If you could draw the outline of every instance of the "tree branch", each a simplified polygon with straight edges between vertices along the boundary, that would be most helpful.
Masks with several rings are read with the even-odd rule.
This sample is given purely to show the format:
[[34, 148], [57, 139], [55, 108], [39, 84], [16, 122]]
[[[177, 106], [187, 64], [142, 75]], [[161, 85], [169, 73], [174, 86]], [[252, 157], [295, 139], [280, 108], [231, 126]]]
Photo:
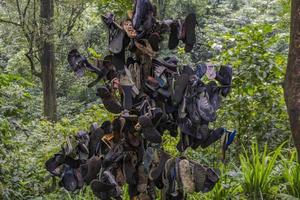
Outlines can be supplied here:
[[21, 28], [22, 25], [16, 22], [11, 21], [3, 19], [0, 19], [0, 23], [3, 22], [1, 23], [6, 23], [11, 24], [16, 26], [20, 26]]
[[19, 19], [21, 24], [22, 27], [24, 22], [24, 21], [22, 17], [22, 14], [20, 6], [19, 0], [16, 0], [17, 10], [19, 15]]
[[24, 55], [28, 58], [28, 59], [30, 63], [31, 71], [32, 74], [41, 79], [42, 79], [41, 73], [36, 70], [33, 60], [32, 56], [32, 52], [29, 52]]
[[24, 20], [25, 19], [27, 11], [27, 10], [31, 1], [32, 0], [28, 0], [26, 5], [24, 9], [23, 16]]
[[67, 29], [65, 33], [63, 33], [63, 37], [68, 36], [74, 27], [76, 23], [77, 20], [80, 16], [84, 10], [85, 9], [83, 5], [78, 9], [77, 13], [76, 10], [77, 9], [72, 8], [72, 12], [68, 21]]

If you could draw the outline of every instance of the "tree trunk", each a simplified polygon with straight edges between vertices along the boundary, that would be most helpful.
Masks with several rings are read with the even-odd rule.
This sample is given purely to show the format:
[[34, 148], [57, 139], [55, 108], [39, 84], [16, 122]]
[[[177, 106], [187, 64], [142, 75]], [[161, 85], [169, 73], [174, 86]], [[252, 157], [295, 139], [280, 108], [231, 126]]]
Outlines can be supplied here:
[[300, 0], [292, 0], [291, 23], [290, 43], [288, 63], [285, 80], [284, 87], [285, 95], [285, 99], [287, 107], [290, 123], [292, 134], [294, 141], [294, 143], [298, 153], [298, 160], [300, 163]]
[[54, 42], [53, 24], [52, 22], [54, 14], [54, 0], [41, 0], [40, 4], [41, 30], [41, 38], [42, 36], [41, 45], [42, 49], [41, 58], [42, 79], [43, 95], [43, 100], [44, 116], [48, 119], [52, 121], [56, 121], [57, 113], [56, 93], [55, 68], [55, 56], [54, 49], [55, 51]]

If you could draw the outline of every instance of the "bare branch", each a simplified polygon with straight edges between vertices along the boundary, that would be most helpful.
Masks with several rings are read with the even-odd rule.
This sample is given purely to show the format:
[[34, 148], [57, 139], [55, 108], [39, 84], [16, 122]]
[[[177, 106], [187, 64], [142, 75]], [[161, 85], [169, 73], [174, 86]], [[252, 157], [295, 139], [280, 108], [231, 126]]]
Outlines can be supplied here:
[[16, 26], [20, 26], [21, 28], [22, 25], [16, 22], [11, 21], [3, 19], [0, 19], [0, 23], [3, 22], [1, 23], [6, 23], [11, 24]]
[[83, 5], [76, 11], [76, 8], [73, 7], [72, 10], [70, 17], [68, 21], [67, 29], [65, 33], [63, 35], [64, 37], [69, 35], [72, 30], [73, 29], [75, 25], [77, 20], [83, 12], [85, 8]]
[[31, 71], [32, 74], [41, 79], [42, 79], [41, 73], [36, 70], [35, 65], [33, 61], [32, 54], [33, 53], [29, 51], [29, 52], [24, 55], [28, 58], [28, 59], [30, 63]]
[[22, 18], [22, 14], [20, 5], [19, 0], [16, 0], [17, 10], [18, 10], [19, 18], [21, 24], [22, 26], [24, 22]]
[[26, 5], [24, 9], [23, 16], [24, 20], [25, 19], [27, 11], [27, 10], [31, 1], [32, 0], [28, 0]]
[[36, 0], [34, 0], [33, 11], [33, 22], [35, 26], [37, 26], [36, 13]]

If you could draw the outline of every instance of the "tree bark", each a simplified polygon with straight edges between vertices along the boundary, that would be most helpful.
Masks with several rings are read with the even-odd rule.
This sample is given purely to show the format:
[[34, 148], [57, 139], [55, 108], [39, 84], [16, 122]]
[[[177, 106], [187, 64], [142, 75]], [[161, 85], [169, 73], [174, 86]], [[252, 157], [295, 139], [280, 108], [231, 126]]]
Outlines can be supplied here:
[[284, 86], [285, 99], [290, 122], [291, 130], [294, 141], [294, 143], [298, 153], [298, 160], [300, 163], [300, 0], [292, 0], [291, 22], [290, 42], [288, 62]]
[[52, 121], [56, 121], [57, 117], [57, 112], [56, 91], [55, 68], [55, 54], [53, 26], [54, 6], [54, 0], [40, 0], [40, 7], [41, 29], [41, 45], [42, 49], [41, 56], [42, 81], [43, 93], [43, 100], [44, 116], [48, 119]]

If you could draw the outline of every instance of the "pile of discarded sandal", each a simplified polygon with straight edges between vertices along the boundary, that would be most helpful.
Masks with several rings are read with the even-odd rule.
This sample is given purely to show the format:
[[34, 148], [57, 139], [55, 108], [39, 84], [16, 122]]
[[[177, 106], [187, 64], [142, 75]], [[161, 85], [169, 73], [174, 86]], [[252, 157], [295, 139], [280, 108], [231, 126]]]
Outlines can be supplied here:
[[81, 77], [87, 71], [97, 74], [97, 79], [88, 85], [92, 87], [101, 80], [105, 83], [97, 89], [97, 94], [102, 100], [103, 104], [107, 111], [116, 115], [112, 121], [105, 121], [100, 126], [96, 123], [92, 124], [89, 131], [80, 131], [75, 135], [67, 138], [60, 151], [46, 162], [46, 169], [54, 176], [61, 177], [60, 185], [71, 192], [81, 188], [86, 184], [90, 186], [95, 196], [103, 200], [114, 199], [122, 199], [124, 185], [128, 186], [128, 193], [131, 199], [149, 200], [158, 198], [167, 200], [172, 199], [176, 200], [186, 199], [187, 194], [197, 192], [210, 192], [219, 179], [219, 171], [183, 157], [174, 158], [163, 150], [163, 134], [167, 134], [180, 139], [176, 147], [182, 153], [189, 147], [193, 149], [206, 148], [218, 140], [222, 140], [222, 159], [225, 159], [225, 153], [237, 133], [228, 131], [224, 127], [213, 130], [209, 128], [209, 123], [215, 121], [217, 117], [216, 113], [220, 106], [222, 98], [227, 96], [231, 90], [232, 70], [231, 66], [216, 66], [208, 64], [198, 64], [194, 66], [181, 66], [175, 57], [159, 58], [157, 53], [160, 49], [160, 44], [166, 36], [169, 40], [168, 49], [175, 49], [181, 40], [184, 44], [186, 52], [191, 52], [195, 43], [196, 14], [190, 14], [183, 20], [168, 20], [160, 21], [156, 19], [156, 9], [149, 0], [136, 0], [133, 12], [128, 12], [128, 17], [119, 24], [114, 15], [110, 13], [101, 17], [109, 32], [109, 54], [93, 65], [75, 49], [68, 54], [68, 61], [71, 68], [77, 76]]

